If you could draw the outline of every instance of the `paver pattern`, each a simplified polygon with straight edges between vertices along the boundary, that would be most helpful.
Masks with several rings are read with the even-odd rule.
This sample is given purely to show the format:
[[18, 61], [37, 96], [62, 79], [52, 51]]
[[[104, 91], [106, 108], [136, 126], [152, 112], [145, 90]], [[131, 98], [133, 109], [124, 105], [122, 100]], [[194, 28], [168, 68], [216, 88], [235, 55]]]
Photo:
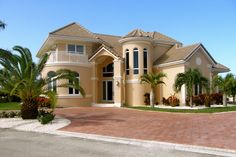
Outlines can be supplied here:
[[176, 113], [156, 112], [144, 111], [122, 108], [108, 108], [86, 107], [80, 107], [76, 108], [71, 108], [57, 109], [55, 114], [62, 116], [71, 120], [71, 124], [61, 129], [61, 130], [75, 132], [112, 136], [130, 138], [148, 140], [153, 140], [176, 143], [215, 147], [236, 150], [236, 112], [220, 113], [210, 114]]

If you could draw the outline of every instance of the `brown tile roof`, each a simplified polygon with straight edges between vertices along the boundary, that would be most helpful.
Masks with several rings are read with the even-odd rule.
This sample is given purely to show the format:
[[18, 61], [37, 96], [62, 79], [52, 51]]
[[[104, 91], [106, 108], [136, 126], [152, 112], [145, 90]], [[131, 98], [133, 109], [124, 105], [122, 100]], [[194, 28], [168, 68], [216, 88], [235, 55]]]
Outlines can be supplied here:
[[86, 38], [97, 39], [97, 37], [91, 32], [79, 24], [74, 22], [70, 24], [58, 29], [54, 31], [49, 33], [51, 35], [55, 35], [72, 36]]
[[134, 30], [130, 32], [122, 38], [135, 37], [143, 37], [150, 38], [154, 40], [164, 41], [165, 43], [165, 41], [169, 42], [173, 42], [176, 43], [176, 42], [180, 43], [180, 42], [172, 38], [167, 36], [155, 31], [153, 32], [146, 32], [140, 29], [134, 29]]
[[223, 72], [228, 72], [231, 70], [229, 68], [224, 65], [223, 65], [219, 63], [218, 63], [212, 67], [214, 68], [212, 69], [216, 69], [219, 70]]
[[102, 40], [102, 43], [111, 49], [117, 54], [114, 55], [122, 56], [122, 46], [119, 42], [119, 41], [121, 38], [121, 36], [108, 35], [96, 33], [93, 34], [95, 35], [99, 38], [98, 39]]
[[179, 47], [174, 46], [170, 48], [170, 49], [154, 62], [154, 65], [156, 65], [172, 62], [181, 60], [185, 60], [194, 50], [198, 48], [201, 44], [198, 43], [198, 44], [191, 45], [183, 47], [177, 48]]

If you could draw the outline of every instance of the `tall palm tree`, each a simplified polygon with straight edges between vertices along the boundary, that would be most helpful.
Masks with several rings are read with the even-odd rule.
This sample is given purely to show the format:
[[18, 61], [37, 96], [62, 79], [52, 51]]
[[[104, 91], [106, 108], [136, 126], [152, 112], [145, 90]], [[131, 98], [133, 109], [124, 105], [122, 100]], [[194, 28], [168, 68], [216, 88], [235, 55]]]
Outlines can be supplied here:
[[216, 75], [213, 79], [213, 87], [218, 87], [221, 91], [222, 89], [223, 95], [223, 105], [226, 106], [227, 106], [227, 95], [230, 95], [230, 91], [233, 87], [234, 75], [230, 73], [228, 74], [224, 77], [220, 76], [221, 75]]
[[168, 76], [165, 76], [167, 75], [161, 72], [157, 73], [146, 74], [142, 75], [140, 79], [141, 80], [140, 83], [144, 83], [143, 82], [150, 84], [151, 88], [150, 97], [150, 104], [153, 108], [154, 106], [154, 102], [155, 98], [154, 93], [155, 88], [160, 84], [165, 84], [161, 79]]
[[1, 29], [5, 29], [6, 25], [5, 23], [0, 20], [0, 27]]
[[190, 99], [190, 105], [192, 108], [193, 104], [192, 98], [193, 94], [193, 86], [198, 84], [203, 87], [207, 87], [205, 86], [208, 85], [208, 79], [202, 76], [198, 69], [191, 69], [190, 67], [190, 69], [183, 73], [181, 73], [177, 74], [177, 78], [176, 76], [174, 87], [177, 92], [181, 91], [181, 87], [186, 84], [187, 94]]
[[43, 55], [38, 64], [34, 63], [29, 49], [18, 46], [16, 46], [12, 49], [16, 51], [20, 54], [14, 54], [9, 51], [4, 50], [0, 48], [0, 64], [3, 68], [1, 69], [0, 76], [0, 92], [19, 97], [21, 99], [22, 103], [21, 111], [23, 119], [33, 119], [37, 117], [38, 113], [38, 106], [36, 100], [39, 96], [43, 96], [48, 97], [53, 105], [57, 104], [56, 103], [56, 93], [47, 88], [47, 85], [54, 81], [63, 79], [74, 80], [64, 84], [58, 85], [58, 87], [71, 87], [79, 90], [82, 95], [86, 94], [83, 89], [80, 85], [76, 78], [77, 73], [66, 69], [61, 69], [57, 71], [55, 76], [53, 80], [50, 78], [44, 78], [40, 77], [41, 73], [44, 68], [49, 56], [48, 54]]

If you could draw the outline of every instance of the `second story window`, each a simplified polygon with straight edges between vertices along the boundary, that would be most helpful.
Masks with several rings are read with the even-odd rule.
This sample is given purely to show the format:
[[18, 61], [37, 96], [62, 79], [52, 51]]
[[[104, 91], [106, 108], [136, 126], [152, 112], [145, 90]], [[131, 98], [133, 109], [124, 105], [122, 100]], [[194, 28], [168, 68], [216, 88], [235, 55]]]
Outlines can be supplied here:
[[83, 45], [80, 45], [68, 44], [68, 48], [67, 49], [69, 53], [72, 53], [84, 55], [85, 51], [84, 53], [85, 49]]
[[144, 74], [147, 74], [147, 59], [148, 61], [147, 56], [147, 50], [145, 47], [143, 50], [143, 64]]
[[103, 77], [113, 77], [114, 73], [114, 66], [113, 68], [114, 64], [112, 63], [108, 64], [107, 66], [103, 67]]
[[126, 54], [125, 52], [126, 56], [125, 55], [126, 58], [126, 75], [129, 75], [129, 49], [126, 49]]
[[134, 74], [138, 74], [139, 72], [139, 67], [138, 69], [139, 65], [138, 59], [139, 61], [138, 52], [138, 48], [134, 48], [133, 51], [133, 72]]

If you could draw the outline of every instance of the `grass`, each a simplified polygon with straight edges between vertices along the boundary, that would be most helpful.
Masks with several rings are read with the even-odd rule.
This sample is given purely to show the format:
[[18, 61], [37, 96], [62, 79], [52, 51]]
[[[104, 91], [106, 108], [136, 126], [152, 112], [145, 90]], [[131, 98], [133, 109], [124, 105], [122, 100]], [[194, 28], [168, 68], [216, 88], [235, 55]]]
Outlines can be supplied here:
[[212, 113], [223, 112], [236, 111], [236, 106], [228, 107], [213, 107], [201, 109], [168, 109], [158, 108], [154, 108], [143, 106], [136, 106], [134, 107], [127, 107], [129, 108], [141, 110], [155, 111], [160, 112], [170, 112], [187, 113]]
[[0, 110], [20, 110], [21, 105], [20, 104], [19, 102], [8, 102], [6, 103], [0, 103]]

